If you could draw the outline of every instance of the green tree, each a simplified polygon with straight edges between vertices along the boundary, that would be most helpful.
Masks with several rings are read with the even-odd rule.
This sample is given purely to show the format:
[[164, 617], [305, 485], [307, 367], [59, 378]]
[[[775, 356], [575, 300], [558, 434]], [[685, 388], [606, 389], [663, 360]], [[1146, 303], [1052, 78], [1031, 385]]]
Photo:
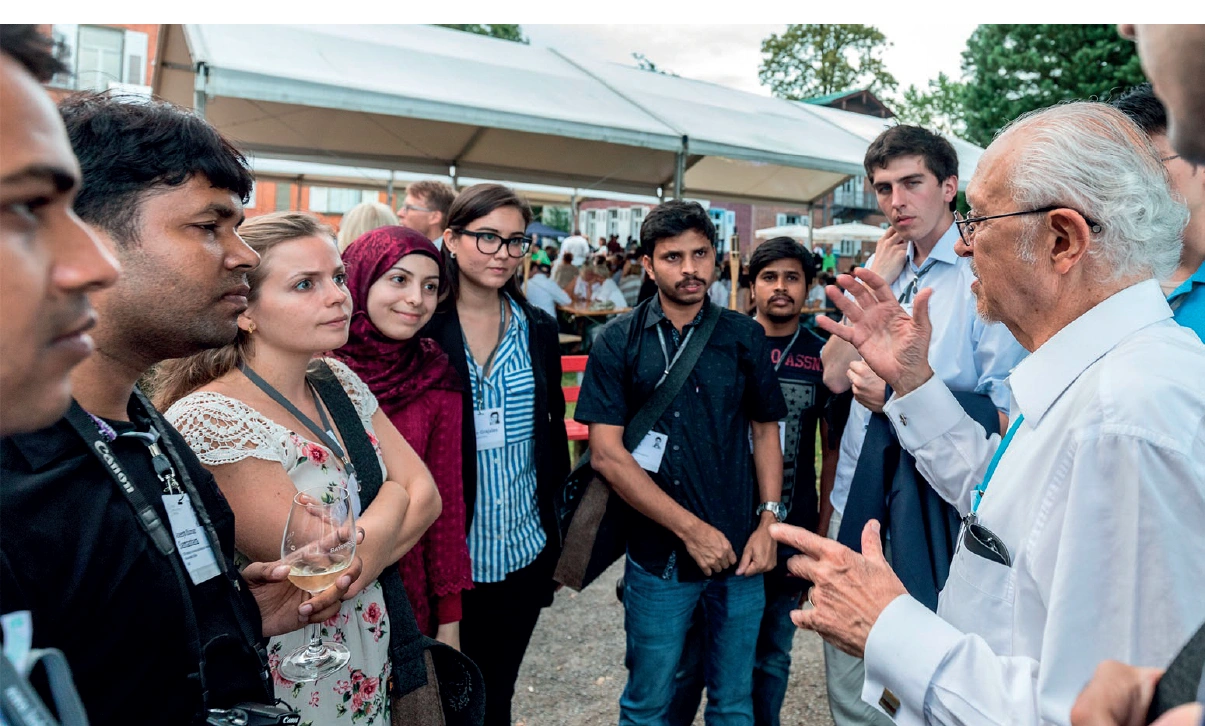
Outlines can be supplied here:
[[951, 79], [944, 73], [939, 73], [938, 78], [929, 81], [927, 89], [920, 89], [911, 84], [893, 104], [893, 108], [900, 123], [920, 126], [935, 131], [957, 136], [963, 136], [966, 127], [963, 96], [965, 92], [964, 84]]
[[967, 138], [977, 144], [988, 145], [998, 130], [1023, 113], [1067, 100], [1103, 99], [1144, 80], [1134, 44], [1121, 38], [1113, 25], [980, 25], [971, 36], [961, 58], [965, 85], [963, 99]]
[[897, 81], [886, 69], [880, 54], [891, 45], [876, 27], [858, 24], [793, 24], [780, 35], [773, 34], [762, 42], [761, 49], [763, 57], [759, 69], [759, 80], [776, 96], [791, 100], [799, 100], [813, 96], [854, 89], [889, 90], [897, 87]]
[[526, 44], [530, 41], [522, 34], [521, 26], [517, 24], [442, 24], [438, 26], [497, 38]]
[[637, 66], [639, 69], [677, 77], [678, 74], [658, 66], [651, 60], [646, 57], [643, 53], [635, 52], [630, 54], [637, 62]]
[[570, 225], [571, 210], [567, 207], [557, 206], [544, 206], [540, 217], [542, 223], [567, 233], [571, 232]]

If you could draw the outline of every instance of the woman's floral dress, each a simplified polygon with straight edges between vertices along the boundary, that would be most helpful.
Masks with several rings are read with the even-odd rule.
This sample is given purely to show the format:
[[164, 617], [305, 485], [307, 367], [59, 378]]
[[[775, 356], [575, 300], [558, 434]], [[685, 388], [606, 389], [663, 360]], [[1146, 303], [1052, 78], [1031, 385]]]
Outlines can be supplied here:
[[[308, 642], [306, 628], [269, 639], [268, 653], [277, 696], [299, 711], [303, 726], [342, 723], [387, 726], [391, 723], [387, 684], [390, 673], [389, 652], [389, 622], [380, 583], [373, 583], [355, 598], [344, 603], [337, 614], [320, 625], [323, 638], [344, 644], [351, 652], [351, 661], [342, 671], [316, 682], [294, 683], [279, 676], [277, 664], [289, 653]], [[212, 392], [197, 392], [179, 400], [164, 414], [206, 466], [229, 464], [251, 457], [280, 462], [298, 490], [330, 484], [347, 485], [348, 476], [342, 461], [328, 448], [274, 422], [238, 400]], [[331, 358], [325, 359], [349, 395], [380, 458], [380, 451], [371, 420], [379, 405], [368, 387], [343, 363]], [[239, 553], [240, 568], [249, 561]]]

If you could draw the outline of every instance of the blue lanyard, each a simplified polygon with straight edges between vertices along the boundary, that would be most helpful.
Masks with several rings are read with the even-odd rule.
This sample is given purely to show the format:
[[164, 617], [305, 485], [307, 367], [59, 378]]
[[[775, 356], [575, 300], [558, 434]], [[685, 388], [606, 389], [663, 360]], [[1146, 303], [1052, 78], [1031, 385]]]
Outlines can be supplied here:
[[988, 467], [983, 480], [973, 492], [972, 513], [976, 513], [986, 491], [988, 485], [1004, 453], [1010, 444], [1017, 430], [1024, 419], [1023, 413], [1013, 422], [997, 449]]

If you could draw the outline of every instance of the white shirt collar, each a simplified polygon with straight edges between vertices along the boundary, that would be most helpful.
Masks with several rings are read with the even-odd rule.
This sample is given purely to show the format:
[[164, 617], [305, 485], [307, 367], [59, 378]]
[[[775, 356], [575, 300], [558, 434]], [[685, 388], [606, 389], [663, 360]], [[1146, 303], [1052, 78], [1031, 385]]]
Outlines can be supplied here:
[[1018, 408], [1031, 426], [1036, 426], [1047, 411], [1070, 385], [1091, 365], [1107, 353], [1130, 334], [1149, 325], [1171, 317], [1172, 313], [1156, 281], [1151, 279], [1133, 285], [1110, 296], [1060, 330], [1014, 369], [1008, 381]]
[[[955, 251], [955, 244], [960, 237], [956, 225], [951, 222], [950, 226], [940, 238], [926, 259], [926, 263], [930, 260], [952, 265], [957, 263], [959, 258]], [[915, 270], [916, 266], [913, 262], [915, 251], [915, 243], [909, 240], [907, 251], [908, 264]]]

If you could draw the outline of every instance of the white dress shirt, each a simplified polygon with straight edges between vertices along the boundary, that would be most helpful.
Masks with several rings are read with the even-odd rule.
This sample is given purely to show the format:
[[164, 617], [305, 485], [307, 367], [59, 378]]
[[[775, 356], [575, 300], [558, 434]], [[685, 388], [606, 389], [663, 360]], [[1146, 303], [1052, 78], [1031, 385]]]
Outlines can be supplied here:
[[[1020, 364], [1010, 378], [1015, 413], [1025, 416], [990, 481], [977, 513], [979, 522], [1002, 539], [1011, 554], [1011, 567], [995, 563], [958, 546], [936, 615], [907, 595], [893, 601], [874, 624], [865, 647], [864, 700], [878, 706], [886, 688], [899, 698], [898, 724], [1067, 724], [1074, 700], [1101, 661], [1112, 658], [1132, 665], [1164, 667], [1205, 618], [1205, 346], [1189, 331], [1175, 324], [1157, 283], [1150, 279], [1115, 294], [1065, 327]], [[999, 441], [968, 417], [936, 375], [909, 395], [893, 398], [884, 406], [903, 444], [937, 492], [965, 515]]]
[[527, 285], [526, 295], [530, 304], [547, 312], [556, 320], [556, 305], [570, 305], [572, 301], [569, 295], [562, 289], [556, 286], [555, 282], [547, 275], [533, 270], [532, 275]]
[[608, 301], [613, 303], [616, 309], [622, 310], [628, 307], [625, 297], [616, 284], [612, 279], [606, 278], [601, 282], [591, 284], [587, 283], [579, 276], [574, 288], [576, 296], [580, 299], [587, 298], [592, 301]]
[[[930, 288], [934, 291], [929, 304], [932, 333], [928, 361], [938, 377], [954, 391], [969, 391], [989, 395], [999, 410], [1008, 415], [1010, 395], [1005, 380], [1013, 367], [1027, 355], [1004, 325], [984, 323], [977, 313], [975, 296], [969, 288], [974, 278], [968, 259], [958, 257], [954, 248], [959, 236], [955, 225], [951, 225], [919, 268], [913, 263], [915, 246], [909, 241], [905, 268], [890, 287], [898, 299], [921, 274], [917, 289]], [[836, 512], [843, 513], [871, 414], [870, 410], [854, 400], [841, 442], [837, 467], [830, 500]]]

